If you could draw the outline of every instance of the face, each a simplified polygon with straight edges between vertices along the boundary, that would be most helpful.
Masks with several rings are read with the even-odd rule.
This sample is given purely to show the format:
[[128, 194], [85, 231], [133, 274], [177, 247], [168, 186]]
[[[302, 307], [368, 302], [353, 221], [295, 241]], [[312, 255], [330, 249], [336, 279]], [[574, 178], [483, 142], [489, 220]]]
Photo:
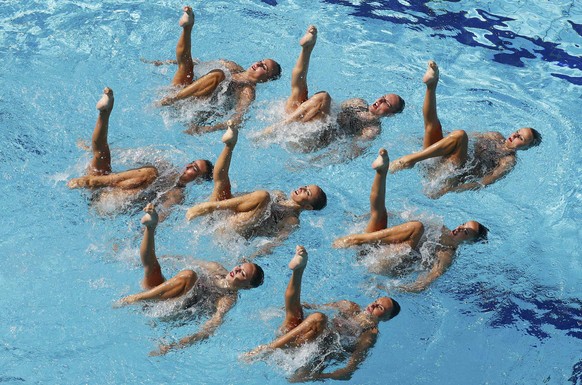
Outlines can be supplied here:
[[291, 193], [291, 197], [293, 201], [303, 207], [312, 207], [314, 202], [316, 202], [321, 198], [322, 190], [316, 185], [309, 185], [307, 186], [300, 187], [292, 192]]
[[197, 160], [186, 165], [185, 169], [180, 177], [180, 181], [185, 184], [202, 177], [208, 174], [208, 167], [206, 162], [202, 160]]
[[256, 269], [254, 265], [250, 263], [244, 263], [233, 268], [226, 277], [227, 281], [231, 283], [232, 287], [237, 288], [250, 288], [250, 283], [256, 273]]
[[377, 99], [373, 104], [369, 106], [369, 111], [373, 114], [380, 117], [391, 115], [395, 113], [400, 110], [400, 98], [395, 94], [387, 94]]
[[451, 231], [453, 237], [460, 242], [469, 241], [474, 239], [478, 234], [479, 227], [479, 223], [475, 221], [470, 221], [466, 223], [459, 226]]
[[254, 79], [258, 82], [265, 82], [269, 80], [273, 75], [276, 70], [276, 62], [271, 59], [265, 59], [255, 63], [251, 65], [247, 71], [251, 76]]
[[511, 134], [506, 140], [505, 143], [507, 147], [515, 150], [520, 149], [527, 149], [531, 144], [534, 138], [533, 133], [530, 128], [522, 128]]
[[366, 308], [366, 312], [376, 317], [381, 320], [387, 320], [392, 313], [393, 304], [391, 299], [387, 297], [380, 297]]

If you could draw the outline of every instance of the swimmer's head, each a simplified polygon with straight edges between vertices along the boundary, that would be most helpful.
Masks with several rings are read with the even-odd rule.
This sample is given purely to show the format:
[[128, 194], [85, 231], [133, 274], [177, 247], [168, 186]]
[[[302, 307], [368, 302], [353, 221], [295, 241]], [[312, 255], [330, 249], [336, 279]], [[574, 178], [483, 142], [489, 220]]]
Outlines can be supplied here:
[[513, 133], [506, 139], [505, 144], [508, 148], [516, 150], [526, 150], [532, 147], [536, 146], [540, 144], [542, 139], [541, 134], [536, 130], [529, 127], [525, 127], [520, 129]]
[[402, 112], [405, 106], [405, 102], [399, 95], [393, 94], [388, 94], [379, 98], [373, 103], [369, 106], [369, 110], [372, 114], [380, 117], [384, 117], [392, 115], [398, 113]]
[[195, 180], [211, 180], [213, 173], [213, 164], [208, 160], [199, 159], [187, 164], [182, 174], [180, 175], [179, 182], [184, 185]]
[[451, 234], [455, 240], [456, 240], [460, 243], [467, 242], [477, 242], [481, 241], [485, 242], [487, 241], [488, 229], [483, 225], [476, 221], [469, 221], [459, 226], [451, 231]]
[[253, 63], [247, 70], [248, 75], [254, 80], [258, 83], [266, 82], [271, 80], [275, 80], [279, 78], [281, 74], [281, 68], [279, 64], [275, 61], [271, 59], [265, 59], [260, 61]]
[[262, 268], [256, 264], [252, 263], [244, 263], [234, 267], [227, 275], [226, 279], [232, 289], [246, 289], [255, 288], [263, 284], [264, 276], [264, 272]]
[[380, 297], [366, 308], [366, 312], [378, 318], [379, 321], [386, 321], [391, 319], [398, 315], [401, 309], [399, 303], [395, 300], [389, 297]]
[[320, 210], [324, 208], [327, 204], [327, 197], [325, 193], [319, 186], [315, 185], [307, 185], [299, 188], [291, 192], [291, 199], [296, 203], [300, 205], [303, 209], [310, 210]]

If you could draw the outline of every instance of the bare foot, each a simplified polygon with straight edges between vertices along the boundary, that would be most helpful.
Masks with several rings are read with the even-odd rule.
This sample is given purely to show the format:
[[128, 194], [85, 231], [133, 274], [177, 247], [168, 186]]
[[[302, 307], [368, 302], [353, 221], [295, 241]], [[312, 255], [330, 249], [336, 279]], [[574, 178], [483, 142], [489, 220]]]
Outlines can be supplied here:
[[412, 168], [415, 164], [416, 163], [410, 160], [410, 155], [408, 155], [400, 158], [392, 162], [389, 167], [389, 172], [394, 173], [401, 170], [406, 169]]
[[96, 107], [99, 111], [104, 112], [109, 112], [112, 110], [114, 102], [113, 91], [108, 87], [106, 87], [103, 91], [103, 95], [101, 99], [97, 102]]
[[342, 237], [335, 240], [332, 245], [333, 248], [346, 248], [352, 246], [352, 238], [349, 236], [344, 236], [346, 237]]
[[304, 269], [308, 261], [308, 254], [306, 250], [303, 246], [297, 245], [295, 254], [289, 263], [288, 266], [291, 270]]
[[238, 137], [238, 127], [234, 125], [232, 121], [228, 119], [227, 124], [227, 129], [225, 133], [224, 133], [222, 137], [222, 141], [226, 146], [233, 147], [236, 145]]
[[78, 188], [82, 188], [86, 187], [87, 184], [86, 177], [81, 177], [79, 178], [75, 178], [70, 180], [67, 184], [69, 188], [73, 189]]
[[252, 350], [241, 355], [240, 358], [243, 362], [250, 363], [260, 358], [261, 358], [268, 353], [269, 349], [269, 345], [259, 345], [259, 346]]
[[211, 212], [211, 208], [213, 203], [216, 203], [214, 202], [203, 202], [194, 206], [187, 210], [186, 214], [186, 218], [189, 222], [193, 219], [209, 213]]
[[153, 203], [148, 203], [144, 209], [145, 210], [143, 210], [146, 214], [142, 217], [141, 222], [143, 225], [151, 229], [156, 227], [158, 223], [158, 214]]
[[379, 154], [375, 161], [372, 164], [372, 168], [377, 171], [380, 172], [385, 172], [388, 170], [389, 164], [389, 158], [387, 150], [386, 151], [383, 147], [379, 150]]
[[179, 21], [179, 25], [184, 28], [187, 27], [192, 27], [194, 24], [195, 17], [191, 7], [189, 6], [184, 6], [183, 9], [184, 13], [181, 17]]
[[317, 38], [317, 29], [314, 25], [310, 25], [307, 29], [305, 35], [301, 38], [299, 42], [300, 46], [308, 48], [308, 47], [312, 47], [315, 45]]
[[434, 85], [438, 82], [439, 78], [439, 69], [435, 61], [430, 60], [428, 63], [428, 67], [426, 72], [423, 77], [423, 82], [428, 86]]

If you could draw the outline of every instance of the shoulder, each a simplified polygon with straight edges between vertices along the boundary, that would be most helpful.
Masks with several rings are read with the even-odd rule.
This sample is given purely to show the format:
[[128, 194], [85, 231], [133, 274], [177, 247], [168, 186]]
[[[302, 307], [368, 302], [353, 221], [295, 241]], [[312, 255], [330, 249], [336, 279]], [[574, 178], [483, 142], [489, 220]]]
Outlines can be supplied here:
[[206, 271], [212, 274], [221, 274], [229, 272], [220, 264], [216, 262], [208, 262], [204, 267]]
[[352, 107], [368, 107], [368, 103], [364, 100], [360, 98], [354, 98], [346, 100], [340, 104], [342, 109], [346, 109]]
[[234, 72], [243, 72], [244, 70], [245, 69], [238, 64], [232, 61], [221, 59], [220, 61], [229, 71]]
[[341, 300], [336, 303], [339, 310], [343, 313], [351, 313], [349, 314], [355, 313], [361, 310], [359, 305], [354, 302], [346, 300]]

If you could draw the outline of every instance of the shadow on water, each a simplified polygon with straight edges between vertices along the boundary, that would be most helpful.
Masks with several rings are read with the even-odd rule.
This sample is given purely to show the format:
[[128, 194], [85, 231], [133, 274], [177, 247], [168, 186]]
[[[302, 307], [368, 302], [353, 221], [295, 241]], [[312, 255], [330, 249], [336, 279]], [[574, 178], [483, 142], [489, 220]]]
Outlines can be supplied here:
[[[488, 324], [493, 328], [518, 327], [541, 342], [552, 337], [546, 330], [548, 326], [563, 331], [568, 336], [582, 341], [582, 300], [575, 298], [567, 300], [551, 298], [544, 294], [554, 292], [555, 288], [532, 283], [528, 290], [517, 292], [513, 290], [505, 290], [501, 287], [493, 287], [490, 282], [481, 281], [451, 288], [451, 294], [462, 303], [471, 303], [480, 313], [493, 313]], [[572, 366], [572, 373], [569, 381], [576, 385], [582, 385], [582, 361], [579, 361]], [[517, 271], [506, 273], [511, 281], [517, 282], [523, 274]], [[475, 312], [474, 307], [464, 313], [470, 313]]]
[[[403, 24], [412, 29], [418, 29], [422, 26], [431, 28], [434, 32], [431, 36], [452, 38], [465, 45], [484, 48], [488, 50], [497, 51], [493, 56], [492, 60], [499, 63], [519, 67], [524, 67], [523, 59], [533, 59], [537, 57], [547, 62], [555, 63], [559, 66], [582, 71], [582, 57], [572, 55], [561, 48], [559, 43], [549, 42], [537, 37], [529, 37], [512, 31], [507, 23], [517, 20], [506, 16], [497, 15], [480, 9], [473, 10], [479, 17], [471, 16], [467, 11], [453, 12], [440, 9], [438, 14], [429, 7], [430, 0], [410, 1], [405, 5], [397, 0], [380, 0], [373, 2], [360, 2], [356, 4], [346, 0], [322, 0], [327, 3], [341, 5], [354, 8], [353, 16], [383, 20], [396, 24]], [[578, 77], [557, 73], [551, 73], [552, 76], [563, 79], [573, 84], [582, 85], [582, 76]], [[468, 29], [484, 30], [482, 38], [487, 39], [491, 45], [479, 41], [473, 32]], [[568, 20], [569, 25], [578, 35], [582, 36], [582, 25], [573, 22]], [[398, 13], [412, 16], [415, 21], [397, 15]], [[387, 15], [385, 11], [394, 11], [395, 15]], [[519, 40], [524, 40], [530, 43], [527, 47]], [[378, 14], [376, 10], [381, 10], [383, 14]], [[445, 30], [446, 34], [438, 31]], [[449, 2], [460, 2], [453, 0]]]

